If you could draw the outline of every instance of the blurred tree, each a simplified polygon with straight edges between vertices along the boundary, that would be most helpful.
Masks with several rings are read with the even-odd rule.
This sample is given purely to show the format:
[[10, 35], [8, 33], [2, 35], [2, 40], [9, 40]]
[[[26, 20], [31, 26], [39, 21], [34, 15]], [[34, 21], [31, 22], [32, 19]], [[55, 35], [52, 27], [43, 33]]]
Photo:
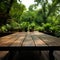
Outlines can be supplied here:
[[[44, 21], [46, 23], [47, 22], [47, 19], [51, 15], [55, 14], [55, 13], [57, 10], [60, 10], [59, 7], [60, 6], [60, 1], [59, 0], [49, 0], [52, 1], [50, 2], [48, 0], [35, 0], [35, 2], [37, 2], [37, 5], [39, 5], [39, 4], [42, 6], [42, 14], [43, 14], [43, 18], [45, 21]], [[53, 2], [51, 3], [51, 2]]]
[[12, 18], [14, 18], [18, 23], [20, 19], [20, 17], [22, 14], [24, 10], [26, 10], [25, 6], [21, 3], [20, 4], [15, 1], [14, 3], [13, 1], [13, 4], [9, 13], [11, 17]]
[[0, 23], [1, 21], [0, 25], [6, 24], [7, 20], [9, 17], [9, 12], [14, 0], [4, 0], [0, 1]]

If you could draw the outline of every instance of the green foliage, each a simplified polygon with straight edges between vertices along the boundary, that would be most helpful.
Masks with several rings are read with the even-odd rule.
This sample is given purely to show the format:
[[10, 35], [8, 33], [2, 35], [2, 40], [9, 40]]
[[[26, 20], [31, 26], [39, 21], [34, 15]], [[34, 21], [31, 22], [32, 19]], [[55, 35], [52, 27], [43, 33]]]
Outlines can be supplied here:
[[12, 30], [17, 29], [19, 29], [19, 24], [17, 22], [13, 21], [10, 23], [10, 25]]
[[39, 32], [44, 32], [44, 27], [39, 27]]
[[36, 26], [35, 29], [35, 30], [40, 32], [44, 32], [44, 27], [40, 26]]
[[28, 30], [29, 22], [22, 22], [20, 25], [20, 29], [22, 29], [22, 31], [27, 31]]
[[55, 36], [60, 37], [60, 30], [55, 32]]
[[[36, 4], [37, 3], [30, 5], [28, 12], [27, 10], [26, 12], [26, 8], [21, 2], [20, 4], [16, 2], [18, 1], [16, 0], [4, 0], [0, 1], [0, 19], [1, 17], [0, 22], [2, 22], [0, 24], [2, 24], [0, 27], [0, 32], [6, 32], [19, 30], [17, 31], [29, 31], [27, 30], [32, 31], [36, 30], [42, 32], [51, 33], [51, 34], [59, 37], [60, 35], [60, 1], [56, 0], [51, 0], [51, 2], [48, 1], [50, 0], [36, 0], [34, 1], [38, 3]], [[39, 9], [35, 9], [39, 6], [37, 5], [40, 5], [40, 8]], [[7, 21], [6, 25], [5, 22], [5, 21]], [[2, 23], [3, 21], [4, 23], [3, 25]], [[10, 3], [13, 2], [13, 4]]]
[[29, 30], [34, 31], [34, 29], [36, 25], [33, 21], [29, 26]]
[[11, 25], [7, 24], [6, 23], [6, 28], [9, 32], [11, 28]]
[[1, 25], [0, 32], [5, 33], [3, 32], [7, 32], [6, 26], [4, 24], [2, 27]]
[[23, 21], [27, 22], [32, 23], [35, 19], [36, 16], [35, 11], [28, 11], [24, 12], [21, 16], [20, 19], [21, 23], [22, 21], [25, 22]]
[[19, 4], [16, 2], [14, 2], [9, 13], [10, 13], [11, 18], [15, 18], [17, 22], [19, 20], [20, 18], [20, 17], [25, 9], [26, 9], [24, 5], [23, 4]]
[[43, 24], [41, 25], [45, 28], [43, 29], [47, 32], [51, 32], [50, 31], [51, 24], [49, 23], [45, 23], [47, 24]]
[[51, 26], [50, 29], [52, 33], [56, 33], [54, 32], [58, 29], [57, 28], [56, 26]]
[[54, 35], [58, 37], [60, 37], [60, 26], [54, 26], [55, 28], [54, 29], [52, 33], [54, 32]]
[[0, 3], [0, 13], [6, 13], [8, 8], [9, 8], [10, 4], [10, 0], [2, 0]]
[[29, 6], [29, 11], [34, 11], [37, 7], [37, 5], [35, 4], [33, 4]]

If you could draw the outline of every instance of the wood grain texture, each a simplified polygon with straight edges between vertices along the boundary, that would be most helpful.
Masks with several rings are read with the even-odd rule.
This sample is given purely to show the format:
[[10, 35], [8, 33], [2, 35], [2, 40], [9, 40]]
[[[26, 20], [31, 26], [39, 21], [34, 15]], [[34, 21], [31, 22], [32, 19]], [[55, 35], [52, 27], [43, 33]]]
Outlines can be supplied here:
[[23, 42], [22, 46], [35, 46], [34, 41], [33, 41], [31, 36], [29, 31], [28, 33], [27, 31], [27, 34], [24, 41]]
[[40, 35], [35, 35], [37, 36], [44, 42], [49, 46], [60, 46], [60, 38], [54, 37], [53, 36], [42, 33], [38, 34]]
[[26, 33], [19, 33], [19, 38], [16, 39], [16, 41], [13, 41], [15, 42], [10, 45], [11, 46], [16, 46], [17, 47], [22, 45], [24, 38], [25, 40]]
[[[40, 32], [35, 31], [33, 32], [17, 32], [13, 34], [8, 35], [3, 37], [0, 37], [0, 47], [19, 47], [17, 46], [22, 47], [26, 46], [30, 47], [31, 46], [36, 47], [43, 46], [41, 47], [45, 46], [49, 46], [47, 47], [52, 46], [60, 46], [60, 38], [54, 37], [50, 35], [45, 34]], [[54, 51], [54, 53], [53, 53], [56, 60], [59, 60], [60, 58], [60, 51]], [[2, 58], [9, 52], [6, 51], [0, 51], [0, 58]], [[49, 57], [48, 54], [48, 52], [46, 52], [42, 51], [42, 56], [46, 57], [44, 58], [46, 59], [44, 60], [49, 60], [47, 59], [46, 58]]]

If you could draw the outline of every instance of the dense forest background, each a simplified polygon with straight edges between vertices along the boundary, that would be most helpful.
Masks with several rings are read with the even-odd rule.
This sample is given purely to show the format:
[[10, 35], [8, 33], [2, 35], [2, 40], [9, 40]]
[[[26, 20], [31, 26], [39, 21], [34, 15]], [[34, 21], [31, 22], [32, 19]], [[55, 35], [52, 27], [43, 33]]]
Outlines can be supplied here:
[[[27, 11], [26, 7], [22, 4], [20, 0], [19, 0], [20, 4], [16, 2], [18, 1], [16, 0], [0, 0], [0, 33], [10, 32], [23, 31], [37, 31], [46, 33], [59, 37], [60, 35], [60, 1], [58, 0], [51, 0], [51, 2], [48, 0], [35, 0], [35, 4], [30, 5], [29, 9]], [[37, 8], [39, 4], [40, 6], [40, 7], [38, 10]]]

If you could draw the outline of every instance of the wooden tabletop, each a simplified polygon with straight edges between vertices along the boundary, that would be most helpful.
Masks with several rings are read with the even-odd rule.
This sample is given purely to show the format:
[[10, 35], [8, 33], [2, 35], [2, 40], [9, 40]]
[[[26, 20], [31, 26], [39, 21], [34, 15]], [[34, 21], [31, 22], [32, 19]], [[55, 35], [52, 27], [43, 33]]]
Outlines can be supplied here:
[[[6, 48], [7, 47], [47, 47], [50, 49], [49, 47], [55, 46], [56, 47], [60, 47], [60, 38], [54, 37], [50, 35], [49, 35], [36, 31], [32, 32], [17, 32], [13, 34], [8, 35], [3, 37], [0, 37], [0, 50], [4, 48], [2, 47]], [[60, 49], [60, 48], [56, 48], [59, 49]], [[42, 49], [43, 49], [44, 48], [42, 48]], [[48, 48], [46, 48], [46, 49], [47, 49]]]

